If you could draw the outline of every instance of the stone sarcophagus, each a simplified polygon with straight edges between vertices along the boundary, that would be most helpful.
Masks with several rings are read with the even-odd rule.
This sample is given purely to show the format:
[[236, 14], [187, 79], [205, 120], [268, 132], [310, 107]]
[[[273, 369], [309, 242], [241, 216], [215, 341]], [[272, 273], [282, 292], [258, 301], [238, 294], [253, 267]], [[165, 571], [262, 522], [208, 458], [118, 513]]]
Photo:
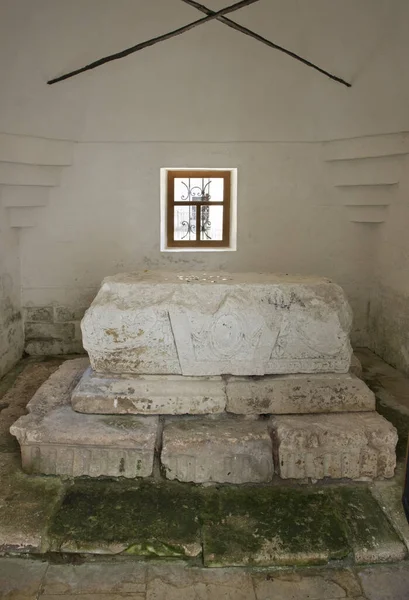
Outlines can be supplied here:
[[155, 456], [160, 457], [162, 474], [167, 478], [196, 483], [217, 482], [230, 483], [269, 482], [275, 474], [290, 479], [352, 478], [356, 480], [393, 476], [395, 464], [396, 429], [375, 412], [375, 397], [364, 382], [351, 371], [351, 349], [349, 338], [352, 314], [342, 289], [326, 279], [265, 274], [227, 274], [143, 272], [106, 278], [82, 322], [84, 348], [89, 352], [91, 367], [73, 361], [65, 363], [40, 389], [27, 407], [30, 414], [21, 417], [11, 429], [21, 443], [23, 464], [27, 471], [66, 475], [143, 477], [152, 475]]
[[279, 276], [267, 274], [225, 274], [214, 276], [198, 273], [186, 275], [158, 272], [137, 273], [106, 278], [97, 296], [82, 322], [83, 343], [90, 357], [92, 368], [99, 373], [201, 376], [224, 375], [257, 375], [299, 373], [347, 373], [352, 359], [349, 335], [351, 324], [351, 311], [342, 289], [328, 280], [321, 278]]

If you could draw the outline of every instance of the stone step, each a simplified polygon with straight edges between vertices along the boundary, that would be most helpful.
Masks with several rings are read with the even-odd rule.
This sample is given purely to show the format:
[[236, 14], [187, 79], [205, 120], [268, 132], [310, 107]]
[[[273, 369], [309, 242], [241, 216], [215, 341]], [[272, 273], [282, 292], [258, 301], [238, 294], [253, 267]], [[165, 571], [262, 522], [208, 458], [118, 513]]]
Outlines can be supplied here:
[[295, 414], [370, 411], [375, 410], [375, 396], [363, 381], [354, 375], [348, 374], [321, 374], [301, 375], [266, 376], [257, 378], [246, 378], [232, 377], [227, 380], [226, 391], [227, 399], [226, 410], [231, 413], [256, 415], [265, 414]]
[[370, 480], [378, 477], [393, 478], [396, 462], [396, 446], [398, 439], [397, 431], [392, 424], [376, 412], [350, 413], [324, 415], [281, 416], [273, 417], [270, 422], [277, 473], [284, 479], [301, 479], [310, 478], [314, 480], [329, 478], [346, 478], [354, 480]]
[[256, 377], [187, 377], [175, 375], [126, 375], [120, 376], [100, 374], [88, 369], [74, 391], [72, 397], [72, 406], [77, 412], [95, 414], [209, 414], [226, 412], [246, 415], [317, 413], [359, 411], [373, 411], [375, 407], [375, 396], [362, 380], [351, 374], [335, 374], [285, 375]]
[[23, 185], [34, 186], [58, 186], [60, 182], [61, 172], [62, 167], [58, 166], [45, 166], [28, 164], [24, 164], [8, 162], [0, 162], [0, 185], [15, 185], [19, 186]]
[[37, 226], [40, 220], [41, 207], [14, 207], [8, 209], [8, 220], [10, 228], [28, 228]]
[[347, 206], [347, 214], [350, 222], [363, 223], [381, 223], [386, 221], [388, 213], [388, 205], [383, 206], [375, 205], [371, 206], [366, 204], [365, 206]]
[[74, 143], [70, 141], [53, 140], [31, 136], [0, 133], [0, 162], [17, 163], [21, 164], [42, 165], [69, 166], [72, 161], [72, 155]]
[[363, 159], [372, 157], [395, 156], [409, 154], [409, 133], [403, 133], [361, 137], [357, 138], [332, 141], [323, 143], [324, 156], [326, 161], [336, 161], [356, 159]]
[[108, 476], [133, 478], [151, 476], [153, 468], [154, 454], [162, 445], [161, 458], [163, 470], [168, 478], [199, 483], [217, 482], [228, 483], [270, 482], [275, 470], [282, 478], [313, 479], [346, 477], [355, 480], [370, 479], [378, 477], [392, 477], [395, 466], [396, 429], [375, 411], [335, 414], [277, 416], [270, 419], [228, 415], [200, 417], [170, 417], [166, 420], [161, 445], [161, 427], [157, 416], [102, 415], [79, 414], [71, 408], [72, 392], [87, 366], [87, 359], [77, 359], [66, 362], [41, 386], [27, 406], [29, 413], [17, 420], [10, 430], [20, 443], [23, 467], [28, 472], [58, 475], [99, 477]]
[[45, 186], [21, 186], [3, 185], [0, 189], [0, 198], [2, 206], [6, 208], [25, 207], [36, 207], [45, 206], [48, 204], [50, 188]]
[[374, 185], [395, 184], [399, 183], [404, 166], [404, 156], [395, 157], [387, 156], [385, 157], [378, 157], [330, 162], [328, 164], [330, 168], [330, 175], [335, 186], [342, 185], [358, 185], [367, 184]]
[[274, 470], [271, 440], [266, 423], [262, 421], [244, 420], [240, 418], [231, 418], [227, 417], [217, 419], [188, 417], [168, 419], [165, 423], [163, 434], [163, 447], [161, 455], [161, 462], [167, 478], [184, 482], [204, 483], [213, 482], [238, 484], [243, 483], [261, 483], [271, 481]]

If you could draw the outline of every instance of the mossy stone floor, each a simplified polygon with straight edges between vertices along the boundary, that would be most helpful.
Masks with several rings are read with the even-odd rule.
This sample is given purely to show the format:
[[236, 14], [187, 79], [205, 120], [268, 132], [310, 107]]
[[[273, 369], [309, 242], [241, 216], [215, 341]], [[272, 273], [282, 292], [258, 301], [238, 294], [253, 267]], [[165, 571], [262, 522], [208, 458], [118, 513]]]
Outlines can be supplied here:
[[399, 502], [402, 486], [403, 450], [406, 446], [409, 424], [395, 399], [391, 404], [385, 391], [388, 381], [377, 377], [376, 385], [385, 415], [399, 428], [399, 476], [390, 481], [371, 484], [327, 484], [306, 485], [283, 483], [277, 477], [270, 486], [198, 486], [156, 479], [131, 481], [122, 479], [117, 481], [83, 479], [74, 481], [24, 475], [21, 470], [19, 452], [7, 430], [13, 420], [24, 413], [24, 408], [36, 389], [58, 366], [60, 359], [35, 361], [31, 359], [22, 362], [0, 385], [1, 417], [4, 426], [0, 430], [0, 471], [3, 484], [0, 489], [0, 551], [8, 553], [88, 555], [101, 554], [131, 559], [142, 558], [177, 560], [188, 560], [191, 564], [209, 567], [276, 567], [310, 565], [346, 565], [399, 561], [406, 558], [409, 533]]
[[171, 482], [146, 481], [138, 483], [99, 481], [79, 481], [70, 487], [49, 528], [51, 551], [116, 554], [140, 556], [189, 558], [202, 561], [207, 566], [257, 566], [323, 564], [336, 560], [354, 561], [360, 563], [403, 559], [406, 553], [405, 548], [366, 486], [324, 487], [217, 487], [205, 488]]

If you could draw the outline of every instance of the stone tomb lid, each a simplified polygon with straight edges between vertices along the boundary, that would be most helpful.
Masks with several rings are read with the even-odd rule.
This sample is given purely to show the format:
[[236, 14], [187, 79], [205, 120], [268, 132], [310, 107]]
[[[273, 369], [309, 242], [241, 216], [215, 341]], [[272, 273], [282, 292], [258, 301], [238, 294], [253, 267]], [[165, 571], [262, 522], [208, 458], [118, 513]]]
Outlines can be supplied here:
[[201, 284], [218, 283], [225, 285], [234, 285], [249, 284], [256, 285], [275, 284], [279, 285], [286, 284], [301, 284], [306, 285], [311, 284], [315, 285], [320, 284], [332, 284], [331, 280], [327, 278], [313, 275], [282, 274], [278, 273], [254, 272], [231, 273], [216, 270], [204, 271], [175, 271], [175, 272], [156, 270], [145, 270], [140, 272], [122, 273], [104, 278], [104, 283], [127, 284], [151, 283], [172, 284], [195, 283]]

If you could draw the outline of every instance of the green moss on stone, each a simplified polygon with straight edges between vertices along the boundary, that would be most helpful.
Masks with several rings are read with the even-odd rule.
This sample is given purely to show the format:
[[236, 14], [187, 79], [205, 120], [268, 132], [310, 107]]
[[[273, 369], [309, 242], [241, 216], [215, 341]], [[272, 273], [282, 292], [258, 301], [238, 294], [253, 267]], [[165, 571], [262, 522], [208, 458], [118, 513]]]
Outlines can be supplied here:
[[67, 494], [55, 518], [50, 531], [55, 545], [60, 546], [67, 540], [73, 540], [77, 548], [120, 545], [130, 554], [166, 556], [177, 556], [194, 555], [200, 553], [200, 528], [198, 515], [200, 508], [200, 496], [195, 488], [176, 483], [165, 483], [144, 480], [136, 483], [99, 481], [81, 481], [74, 484]]
[[357, 562], [376, 562], [379, 558], [385, 561], [385, 553], [392, 553], [392, 561], [395, 553], [401, 545], [400, 541], [385, 515], [367, 487], [359, 486], [333, 488], [334, 506], [338, 505], [338, 512], [342, 515], [348, 538], [355, 555]]
[[205, 564], [209, 566], [233, 565], [317, 564], [344, 557], [349, 553], [349, 548], [338, 512], [329, 491], [297, 488], [224, 488], [218, 491], [212, 490], [208, 495], [205, 509], [202, 513]]

